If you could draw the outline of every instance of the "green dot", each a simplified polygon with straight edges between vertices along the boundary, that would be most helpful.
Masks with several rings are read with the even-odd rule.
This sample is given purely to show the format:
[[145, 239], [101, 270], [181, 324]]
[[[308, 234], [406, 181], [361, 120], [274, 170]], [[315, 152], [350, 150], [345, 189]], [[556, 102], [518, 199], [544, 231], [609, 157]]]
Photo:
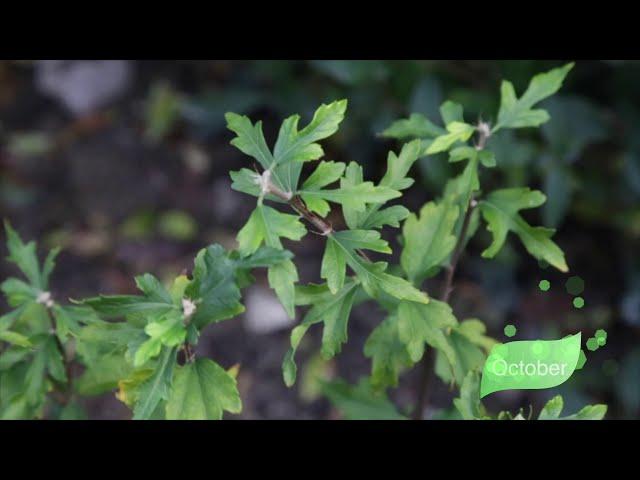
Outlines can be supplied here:
[[516, 336], [515, 335], [518, 329], [513, 325], [509, 324], [504, 327], [504, 332], [505, 336], [510, 337]]
[[565, 288], [568, 293], [572, 295], [579, 295], [583, 293], [585, 284], [583, 279], [578, 276], [571, 276], [565, 284]]
[[549, 281], [545, 279], [546, 280], [541, 280], [539, 283], [539, 289], [542, 291], [547, 291], [549, 290], [551, 285]]
[[603, 346], [606, 345], [606, 338], [604, 337], [596, 337], [596, 340], [599, 346]]
[[606, 341], [607, 336], [607, 332], [603, 329], [598, 329], [595, 333], [595, 337], [599, 339], [603, 337]]
[[591, 337], [593, 338], [589, 338], [586, 343], [587, 349], [591, 350], [589, 351], [594, 351], [598, 349], [599, 347], [597, 340], [595, 337]]
[[579, 309], [583, 307], [585, 303], [584, 299], [581, 297], [575, 297], [573, 301], [573, 305], [574, 307]]

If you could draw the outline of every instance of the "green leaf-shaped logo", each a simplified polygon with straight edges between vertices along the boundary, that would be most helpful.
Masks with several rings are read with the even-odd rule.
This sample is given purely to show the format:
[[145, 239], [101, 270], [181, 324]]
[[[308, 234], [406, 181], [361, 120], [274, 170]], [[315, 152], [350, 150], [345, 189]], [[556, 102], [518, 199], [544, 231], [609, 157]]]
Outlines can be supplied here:
[[493, 392], [512, 389], [539, 389], [550, 388], [561, 384], [568, 380], [576, 368], [580, 353], [581, 333], [558, 340], [547, 341], [543, 340], [509, 342], [504, 344], [496, 345], [487, 359], [484, 366], [481, 384], [481, 398]]

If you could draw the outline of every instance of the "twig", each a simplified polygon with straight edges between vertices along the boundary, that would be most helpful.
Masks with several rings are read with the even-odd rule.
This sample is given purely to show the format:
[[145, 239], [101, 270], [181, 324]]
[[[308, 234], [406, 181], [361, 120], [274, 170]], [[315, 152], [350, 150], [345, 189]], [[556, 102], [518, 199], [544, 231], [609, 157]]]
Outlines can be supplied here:
[[[326, 219], [310, 211], [302, 199], [299, 195], [293, 195], [289, 192], [284, 192], [270, 182], [269, 176], [266, 176], [266, 181], [262, 186], [264, 193], [269, 193], [279, 198], [284, 201], [296, 212], [317, 229], [320, 235], [325, 236], [331, 235], [334, 231], [332, 224]], [[360, 248], [355, 251], [366, 261], [370, 263], [373, 262]]]

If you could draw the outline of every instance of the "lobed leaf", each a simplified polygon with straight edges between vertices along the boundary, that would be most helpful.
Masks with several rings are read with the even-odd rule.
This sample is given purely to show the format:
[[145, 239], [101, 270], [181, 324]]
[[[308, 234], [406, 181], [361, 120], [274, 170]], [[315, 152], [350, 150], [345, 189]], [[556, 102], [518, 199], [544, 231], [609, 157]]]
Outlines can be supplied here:
[[533, 191], [528, 188], [511, 188], [492, 192], [487, 198], [480, 203], [480, 209], [487, 224], [487, 228], [493, 235], [492, 244], [481, 254], [485, 258], [493, 258], [503, 246], [509, 231], [516, 233], [529, 253], [535, 258], [546, 261], [562, 272], [569, 271], [562, 251], [551, 239], [555, 230], [542, 227], [531, 227], [518, 212], [523, 209], [534, 208], [543, 204], [546, 198], [540, 191]]

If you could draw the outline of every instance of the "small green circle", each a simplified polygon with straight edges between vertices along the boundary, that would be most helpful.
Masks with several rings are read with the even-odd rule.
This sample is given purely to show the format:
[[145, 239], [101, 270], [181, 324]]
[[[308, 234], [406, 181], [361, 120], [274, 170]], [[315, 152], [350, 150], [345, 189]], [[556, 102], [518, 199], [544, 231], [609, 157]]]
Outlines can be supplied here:
[[513, 325], [509, 324], [504, 327], [504, 332], [505, 336], [510, 337], [514, 337], [517, 332], [517, 328]]
[[584, 299], [581, 297], [575, 297], [573, 301], [573, 306], [578, 309], [583, 308], [583, 307], [585, 303]]
[[568, 293], [575, 296], [583, 293], [585, 286], [585, 282], [581, 277], [577, 276], [571, 276], [565, 284], [565, 288]]
[[593, 338], [589, 338], [586, 343], [587, 348], [591, 351], [594, 351], [598, 349], [599, 347], [597, 340], [595, 337], [591, 337]]
[[549, 281], [545, 279], [544, 279], [539, 282], [539, 289], [542, 291], [547, 291], [549, 290], [551, 285]]
[[597, 344], [600, 346], [602, 346], [606, 345], [606, 338], [604, 337], [596, 337]]
[[606, 341], [607, 336], [607, 332], [603, 329], [598, 329], [595, 333], [595, 337], [599, 339], [603, 337]]

